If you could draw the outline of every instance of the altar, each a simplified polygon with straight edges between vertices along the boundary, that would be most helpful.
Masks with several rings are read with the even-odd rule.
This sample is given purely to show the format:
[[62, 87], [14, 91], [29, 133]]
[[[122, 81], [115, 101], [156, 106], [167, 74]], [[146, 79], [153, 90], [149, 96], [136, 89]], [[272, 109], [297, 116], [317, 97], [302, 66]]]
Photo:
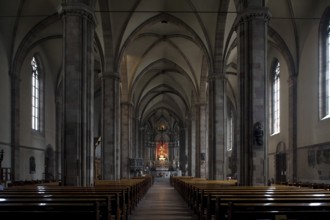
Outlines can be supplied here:
[[155, 170], [158, 171], [168, 171], [170, 167], [170, 162], [166, 160], [157, 160], [159, 161], [155, 161]]
[[157, 122], [157, 126], [153, 130], [149, 130], [147, 133], [149, 137], [146, 140], [146, 147], [150, 148], [148, 160], [150, 161], [145, 161], [153, 176], [158, 177], [169, 177], [174, 174], [179, 167], [179, 157], [180, 159], [179, 151], [180, 153], [179, 146], [179, 139], [178, 130], [174, 127], [170, 126], [169, 122], [162, 118]]
[[170, 178], [170, 176], [182, 176], [182, 174], [181, 170], [173, 171], [163, 171], [159, 170], [157, 171], [153, 171], [152, 170], [151, 175], [157, 178]]

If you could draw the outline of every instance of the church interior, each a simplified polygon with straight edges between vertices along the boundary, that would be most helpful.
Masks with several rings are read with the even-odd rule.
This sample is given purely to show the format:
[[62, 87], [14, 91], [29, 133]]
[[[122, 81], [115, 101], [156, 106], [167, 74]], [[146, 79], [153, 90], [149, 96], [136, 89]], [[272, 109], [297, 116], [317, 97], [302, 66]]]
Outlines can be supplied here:
[[[23, 182], [54, 182], [64, 186], [90, 187], [101, 181], [112, 181], [150, 176], [155, 179], [165, 179], [172, 182], [172, 178], [187, 177], [219, 181], [234, 180], [238, 186], [264, 186], [295, 183], [330, 184], [330, 0], [105, 0], [13, 0], [0, 2], [0, 101], [0, 184], [3, 188]], [[173, 183], [177, 189], [180, 185], [179, 180]]]
[[254, 219], [285, 220], [330, 219], [330, 0], [84, 0], [12, 0], [1, 2], [0, 13], [0, 122], [0, 219], [21, 218], [45, 219], [50, 216], [63, 219], [73, 218], [102, 220], [117, 219], [135, 220], [162, 219]]

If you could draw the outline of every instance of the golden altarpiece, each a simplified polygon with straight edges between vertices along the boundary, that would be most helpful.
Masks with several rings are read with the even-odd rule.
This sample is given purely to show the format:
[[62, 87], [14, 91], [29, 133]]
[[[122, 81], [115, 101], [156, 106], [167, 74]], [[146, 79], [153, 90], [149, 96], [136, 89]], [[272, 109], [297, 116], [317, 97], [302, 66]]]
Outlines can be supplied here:
[[[165, 119], [159, 120], [155, 127], [146, 129], [145, 135], [144, 146], [148, 153], [144, 158], [130, 158], [129, 164], [132, 175], [139, 175], [145, 173], [151, 173], [156, 176], [162, 176], [177, 175], [179, 168], [179, 160], [180, 156], [179, 145], [180, 145], [179, 138], [179, 130], [178, 126], [170, 128], [169, 124]], [[101, 179], [101, 136], [100, 138], [95, 139], [95, 143], [94, 147], [95, 151], [94, 168], [95, 172], [95, 179]]]

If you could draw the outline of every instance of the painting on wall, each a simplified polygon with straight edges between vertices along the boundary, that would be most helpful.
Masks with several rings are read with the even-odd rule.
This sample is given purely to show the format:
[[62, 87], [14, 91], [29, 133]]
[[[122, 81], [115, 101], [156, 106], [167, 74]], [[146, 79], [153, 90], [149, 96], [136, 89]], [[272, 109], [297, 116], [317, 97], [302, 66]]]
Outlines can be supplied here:
[[157, 153], [156, 151], [157, 160], [168, 160], [168, 143], [161, 142], [157, 144]]
[[317, 164], [325, 163], [326, 164], [330, 164], [330, 149], [319, 149], [318, 151], [317, 149], [316, 158]]
[[[307, 157], [308, 166], [310, 170], [311, 171], [307, 172], [306, 171], [302, 173], [301, 178], [307, 179], [312, 178], [314, 179], [312, 180], [322, 180], [322, 181], [326, 180], [330, 180], [330, 171], [329, 173], [330, 167], [330, 146], [328, 145], [323, 145], [321, 146], [316, 146], [307, 150], [301, 150], [301, 153], [305, 154]], [[311, 177], [308, 177], [308, 173], [310, 173]], [[314, 175], [316, 174], [317, 176]]]

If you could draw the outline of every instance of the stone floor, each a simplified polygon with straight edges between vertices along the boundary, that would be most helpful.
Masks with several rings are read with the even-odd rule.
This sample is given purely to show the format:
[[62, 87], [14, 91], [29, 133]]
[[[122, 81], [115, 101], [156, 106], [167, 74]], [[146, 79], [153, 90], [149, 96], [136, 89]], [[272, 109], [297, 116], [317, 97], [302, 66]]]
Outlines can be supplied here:
[[181, 220], [190, 219], [194, 220], [198, 219], [187, 205], [178, 192], [170, 185], [169, 178], [165, 178], [157, 177], [152, 187], [148, 191], [147, 193], [129, 217], [128, 220]]

